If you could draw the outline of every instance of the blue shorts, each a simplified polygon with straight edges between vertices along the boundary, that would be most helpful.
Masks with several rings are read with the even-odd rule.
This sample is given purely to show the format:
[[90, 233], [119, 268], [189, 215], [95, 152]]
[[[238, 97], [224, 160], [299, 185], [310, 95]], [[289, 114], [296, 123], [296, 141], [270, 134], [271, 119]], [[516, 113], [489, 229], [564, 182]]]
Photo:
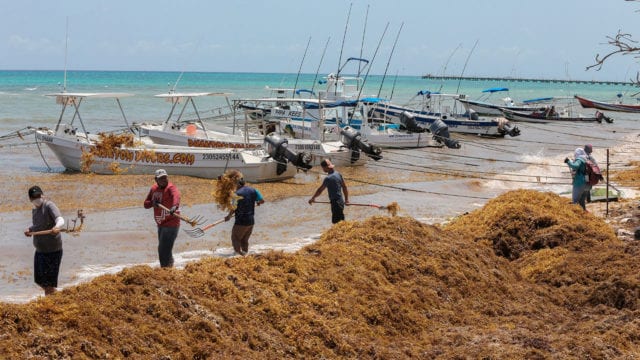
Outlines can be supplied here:
[[58, 277], [63, 251], [59, 249], [59, 251], [47, 253], [43, 253], [36, 251], [34, 257], [34, 279], [35, 283], [42, 287], [57, 287], [58, 283]]

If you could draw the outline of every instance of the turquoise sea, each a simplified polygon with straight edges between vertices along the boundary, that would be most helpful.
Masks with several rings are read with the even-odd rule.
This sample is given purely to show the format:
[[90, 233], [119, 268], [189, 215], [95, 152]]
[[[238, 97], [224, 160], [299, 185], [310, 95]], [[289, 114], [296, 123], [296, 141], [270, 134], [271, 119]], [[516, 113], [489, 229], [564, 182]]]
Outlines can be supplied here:
[[[382, 160], [364, 165], [378, 171], [393, 174], [449, 173], [462, 174], [468, 177], [448, 180], [414, 182], [396, 185], [392, 188], [371, 184], [371, 194], [352, 197], [351, 202], [387, 204], [395, 200], [400, 206], [402, 216], [410, 216], [427, 223], [436, 223], [482, 206], [489, 199], [508, 190], [527, 188], [569, 195], [571, 178], [563, 159], [587, 143], [593, 144], [595, 157], [605, 166], [608, 152], [611, 156], [607, 165], [612, 168], [623, 168], [632, 160], [640, 160], [640, 114], [608, 113], [614, 123], [560, 124], [540, 124], [518, 123], [522, 135], [495, 139], [456, 134], [451, 135], [462, 143], [461, 149], [434, 149], [384, 150]], [[269, 88], [290, 88], [319, 89], [319, 82], [326, 74], [200, 73], [125, 71], [68, 71], [65, 78], [63, 71], [0, 71], [0, 164], [0, 178], [5, 179], [23, 175], [52, 176], [63, 170], [48, 148], [35, 146], [33, 138], [6, 140], [5, 135], [29, 127], [54, 127], [60, 114], [60, 107], [49, 94], [60, 92], [66, 86], [66, 92], [121, 92], [135, 95], [120, 100], [129, 122], [162, 121], [167, 115], [171, 105], [153, 96], [173, 89], [177, 92], [226, 92], [230, 100], [270, 96]], [[60, 281], [62, 287], [89, 280], [95, 276], [138, 264], [157, 266], [156, 236], [147, 211], [141, 208], [117, 209], [105, 214], [95, 214], [80, 237], [66, 237]], [[481, 97], [483, 88], [508, 87], [510, 92], [493, 95], [495, 100], [508, 96], [517, 101], [541, 97], [570, 97], [576, 94], [601, 100], [619, 100], [635, 104], [636, 87], [582, 83], [448, 80], [444, 81], [423, 79], [419, 76], [374, 76], [366, 78], [362, 96], [379, 96], [401, 104], [410, 100], [421, 90], [464, 94], [473, 99]], [[258, 252], [271, 249], [294, 250], [317, 239], [319, 234], [330, 226], [328, 208], [307, 205], [307, 198], [294, 197], [262, 205], [255, 221], [260, 224], [252, 237], [250, 250]], [[42, 293], [31, 279], [32, 247], [21, 232], [30, 221], [30, 214], [23, 212], [0, 212], [0, 243], [8, 254], [15, 254], [0, 265], [0, 301], [25, 302]], [[197, 242], [181, 233], [174, 254], [178, 267], [202, 256], [230, 256], [229, 223], [221, 225], [204, 240]], [[112, 100], [93, 99], [82, 104], [81, 114], [89, 132], [119, 129], [124, 125], [120, 111]], [[196, 99], [199, 110], [204, 111], [226, 105], [225, 98], [212, 96]], [[364, 207], [347, 208], [347, 219], [357, 219], [379, 214], [380, 210]], [[185, 209], [186, 213], [207, 214], [214, 220], [211, 204]], [[297, 176], [297, 181], [319, 183], [317, 171]], [[576, 108], [586, 116], [592, 116], [595, 110]], [[639, 195], [628, 189], [622, 189], [631, 198]], [[0, 198], [0, 208], [8, 200]]]
[[[58, 115], [59, 108], [53, 99], [44, 95], [61, 91], [64, 87], [69, 92], [124, 92], [136, 95], [122, 101], [127, 116], [140, 121], [154, 120], [163, 117], [168, 111], [168, 107], [152, 95], [166, 92], [171, 89], [181, 92], [199, 91], [232, 93], [231, 98], [246, 98], [269, 95], [267, 88], [292, 88], [317, 90], [321, 85], [317, 82], [328, 74], [230, 73], [117, 71], [68, 71], [65, 78], [65, 71], [0, 71], [0, 134], [26, 125], [37, 126], [52, 125]], [[580, 95], [605, 100], [617, 99], [618, 94], [623, 95], [622, 101], [634, 103], [638, 100], [629, 97], [640, 89], [630, 86], [599, 85], [568, 83], [544, 83], [507, 81], [429, 80], [416, 76], [395, 76], [371, 75], [365, 78], [364, 96], [378, 96], [402, 103], [412, 98], [420, 90], [466, 94], [471, 99], [481, 97], [483, 89], [494, 87], [508, 87], [510, 92], [496, 94], [495, 99], [508, 96], [518, 101], [539, 97]], [[198, 106], [203, 109], [224, 104], [224, 99], [212, 97], [199, 100]], [[86, 107], [107, 113], [115, 108], [112, 104], [87, 104]], [[100, 127], [117, 124], [91, 124]], [[94, 116], [102, 117], [98, 111]]]

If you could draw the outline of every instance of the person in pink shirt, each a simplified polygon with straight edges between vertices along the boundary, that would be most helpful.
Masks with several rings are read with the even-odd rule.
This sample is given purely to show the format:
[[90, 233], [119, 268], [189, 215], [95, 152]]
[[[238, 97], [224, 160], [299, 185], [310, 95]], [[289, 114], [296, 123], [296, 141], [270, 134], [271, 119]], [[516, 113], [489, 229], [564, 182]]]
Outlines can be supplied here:
[[[179, 190], [173, 183], [169, 182], [166, 170], [162, 169], [158, 169], [155, 173], [155, 180], [156, 184], [152, 185], [150, 190], [144, 202], [144, 209], [154, 208], [154, 219], [158, 228], [158, 250], [160, 265], [162, 267], [172, 267], [174, 262], [172, 252], [173, 246], [178, 234], [180, 225], [180, 219], [173, 214], [179, 214], [180, 194]], [[161, 204], [170, 210], [166, 210], [158, 206]]]

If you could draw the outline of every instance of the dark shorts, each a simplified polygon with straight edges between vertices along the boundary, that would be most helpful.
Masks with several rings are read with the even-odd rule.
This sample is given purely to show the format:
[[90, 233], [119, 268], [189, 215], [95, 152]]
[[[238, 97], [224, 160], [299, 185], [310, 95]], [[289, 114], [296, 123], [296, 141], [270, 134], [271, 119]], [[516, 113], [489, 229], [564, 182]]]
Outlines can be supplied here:
[[42, 287], [57, 287], [58, 283], [58, 277], [63, 251], [59, 249], [59, 251], [47, 253], [43, 253], [36, 251], [34, 257], [34, 279], [35, 283]]
[[332, 223], [335, 224], [341, 221], [345, 220], [344, 211], [345, 204], [344, 201], [340, 200], [331, 200], [331, 201]]

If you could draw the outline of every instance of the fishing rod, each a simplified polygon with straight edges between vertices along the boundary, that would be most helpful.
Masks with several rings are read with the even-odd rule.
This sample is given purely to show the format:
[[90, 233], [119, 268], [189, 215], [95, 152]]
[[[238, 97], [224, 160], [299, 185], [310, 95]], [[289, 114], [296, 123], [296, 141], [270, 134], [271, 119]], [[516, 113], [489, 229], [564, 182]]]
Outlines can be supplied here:
[[456, 91], [456, 95], [459, 91], [460, 85], [469, 60], [471, 56], [479, 41], [478, 39], [475, 43], [468, 55], [462, 70], [461, 74], [459, 78], [458, 85]]
[[462, 45], [461, 42], [452, 52], [449, 56], [443, 68], [442, 73], [442, 78], [441, 82], [440, 87], [437, 92], [441, 92], [443, 87], [444, 78], [446, 75], [446, 70], [450, 61], [455, 53]]
[[[389, 22], [387, 22], [382, 35], [375, 50], [372, 58], [370, 62], [368, 62], [367, 66], [368, 66], [366, 74], [363, 80], [363, 82], [362, 86], [359, 90], [358, 95], [356, 99], [359, 101], [362, 91], [363, 90], [369, 74], [370, 70], [372, 66], [371, 66], [377, 54], [383, 39], [387, 31], [389, 26]], [[352, 111], [349, 117], [349, 123], [350, 123], [356, 111]]]
[[294, 85], [292, 97], [295, 98], [296, 91], [299, 78], [301, 70], [302, 67], [308, 51], [312, 37], [310, 36], [304, 53], [299, 68]]
[[392, 89], [390, 94], [389, 101], [391, 101], [392, 100], [395, 89], [396, 83], [398, 76], [398, 71], [396, 71], [396, 76], [395, 74], [393, 85], [392, 84]]
[[316, 83], [319, 72], [325, 56], [328, 45], [331, 38], [332, 37], [328, 37], [320, 60], [314, 77], [311, 90], [312, 93], [312, 95], [315, 88]]
[[377, 96], [379, 99], [382, 89], [386, 76], [390, 63], [391, 59], [398, 41], [400, 34], [404, 24], [404, 22], [403, 22], [400, 27], [397, 34], [391, 51], [389, 57], [383, 76]]
[[[363, 51], [365, 39], [365, 35], [368, 21], [369, 5], [367, 5], [367, 9], [366, 12], [364, 25], [363, 30], [361, 46], [360, 53], [360, 58], [363, 58]], [[361, 71], [361, 65], [359, 62], [358, 67], [357, 77], [360, 77]]]
[[[345, 24], [345, 27], [339, 56], [338, 69], [338, 70], [336, 74], [336, 80], [339, 76], [340, 72], [341, 68], [340, 68], [343, 52], [346, 35], [352, 7], [353, 3], [350, 3], [349, 12], [348, 10], [347, 20]], [[337, 81], [335, 84], [335, 91], [337, 94]]]

